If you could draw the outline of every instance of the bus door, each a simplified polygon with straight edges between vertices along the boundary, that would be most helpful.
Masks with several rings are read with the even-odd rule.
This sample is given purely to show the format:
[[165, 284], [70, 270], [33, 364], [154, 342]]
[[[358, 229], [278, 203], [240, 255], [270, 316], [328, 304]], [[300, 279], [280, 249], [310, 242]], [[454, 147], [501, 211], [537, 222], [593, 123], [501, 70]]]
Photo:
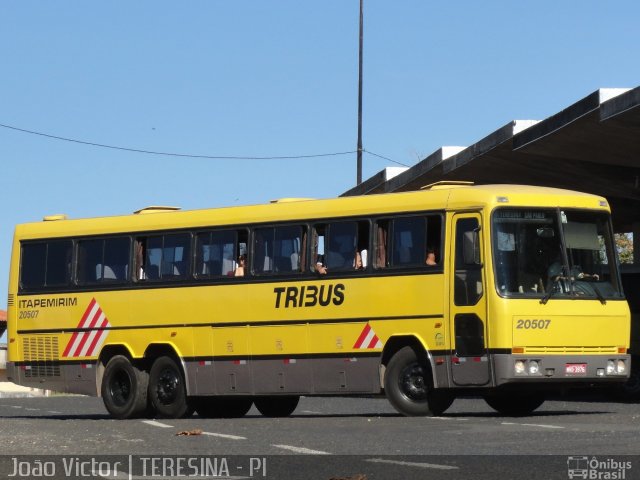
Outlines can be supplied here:
[[485, 276], [483, 272], [481, 217], [478, 213], [454, 214], [452, 223], [453, 229], [451, 252], [449, 256], [450, 266], [450, 329], [452, 333], [451, 356], [451, 367], [453, 383], [457, 385], [486, 385], [490, 379], [490, 370], [487, 352], [486, 299]]

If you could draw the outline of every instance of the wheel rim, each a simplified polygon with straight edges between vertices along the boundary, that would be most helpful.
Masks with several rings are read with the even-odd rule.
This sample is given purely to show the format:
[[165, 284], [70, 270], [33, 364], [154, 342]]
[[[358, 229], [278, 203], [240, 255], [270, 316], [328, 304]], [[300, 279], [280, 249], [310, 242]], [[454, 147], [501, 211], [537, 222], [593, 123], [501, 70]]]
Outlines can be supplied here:
[[120, 369], [113, 377], [110, 383], [109, 388], [110, 395], [113, 400], [114, 404], [120, 407], [126, 405], [131, 396], [132, 390], [132, 380], [126, 371]]
[[399, 382], [400, 390], [404, 396], [413, 401], [420, 402], [427, 400], [428, 387], [426, 381], [424, 368], [417, 363], [412, 363], [403, 369], [399, 378]]
[[166, 368], [161, 371], [159, 375], [156, 389], [157, 397], [161, 404], [168, 405], [174, 402], [178, 398], [180, 383], [180, 379], [177, 373], [172, 369]]

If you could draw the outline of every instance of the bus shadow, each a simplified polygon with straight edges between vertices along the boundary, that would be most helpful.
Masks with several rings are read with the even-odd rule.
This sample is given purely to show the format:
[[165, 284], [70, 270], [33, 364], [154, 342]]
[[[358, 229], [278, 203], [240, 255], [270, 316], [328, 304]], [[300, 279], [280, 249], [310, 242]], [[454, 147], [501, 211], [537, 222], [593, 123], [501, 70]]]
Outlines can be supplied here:
[[552, 410], [550, 411], [545, 411], [535, 412], [525, 415], [507, 415], [496, 412], [458, 412], [450, 414], [446, 413], [440, 417], [443, 418], [511, 418], [509, 419], [517, 418], [521, 419], [530, 418], [541, 418], [550, 417], [554, 418], [565, 417], [580, 415], [606, 415], [614, 412], [613, 411], [605, 410], [592, 410], [588, 411], [568, 410]]
[[4, 419], [8, 420], [12, 419], [31, 420], [40, 420], [38, 419], [47, 420], [114, 420], [111, 416], [105, 413], [106, 414], [57, 414], [35, 415], [0, 415], [0, 419]]

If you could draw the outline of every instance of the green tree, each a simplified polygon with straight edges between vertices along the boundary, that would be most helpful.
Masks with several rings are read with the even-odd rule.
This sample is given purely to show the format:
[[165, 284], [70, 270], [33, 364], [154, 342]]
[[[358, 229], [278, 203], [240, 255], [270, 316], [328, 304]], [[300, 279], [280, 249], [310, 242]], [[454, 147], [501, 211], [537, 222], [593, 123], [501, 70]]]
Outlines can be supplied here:
[[633, 250], [633, 235], [630, 233], [620, 233], [615, 235], [615, 241], [617, 252], [619, 257], [620, 263], [633, 263], [634, 259]]

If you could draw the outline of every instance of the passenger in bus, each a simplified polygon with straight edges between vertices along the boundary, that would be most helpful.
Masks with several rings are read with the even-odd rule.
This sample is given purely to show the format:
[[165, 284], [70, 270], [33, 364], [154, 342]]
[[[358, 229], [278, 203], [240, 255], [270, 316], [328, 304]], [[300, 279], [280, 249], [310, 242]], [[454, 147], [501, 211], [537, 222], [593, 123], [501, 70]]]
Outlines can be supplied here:
[[[550, 266], [548, 270], [548, 277], [552, 286], [570, 278], [571, 281], [580, 280], [599, 281], [599, 274], [592, 274], [584, 273], [582, 268], [579, 264], [572, 267], [568, 276], [564, 274], [565, 270], [561, 261], [555, 261]], [[564, 286], [565, 290], [568, 287]]]
[[355, 252], [354, 265], [355, 270], [362, 270], [366, 269], [367, 265], [367, 260], [368, 254], [366, 249], [363, 249]]
[[427, 249], [425, 264], [429, 266], [433, 266], [437, 265], [436, 257], [435, 253], [435, 249], [431, 248]]
[[318, 255], [316, 262], [315, 267], [316, 272], [322, 275], [326, 275], [327, 273], [327, 268], [324, 263], [324, 255]]
[[246, 256], [245, 254], [241, 254], [238, 258], [237, 265], [233, 273], [234, 278], [235, 277], [244, 276], [245, 274], [246, 260]]

